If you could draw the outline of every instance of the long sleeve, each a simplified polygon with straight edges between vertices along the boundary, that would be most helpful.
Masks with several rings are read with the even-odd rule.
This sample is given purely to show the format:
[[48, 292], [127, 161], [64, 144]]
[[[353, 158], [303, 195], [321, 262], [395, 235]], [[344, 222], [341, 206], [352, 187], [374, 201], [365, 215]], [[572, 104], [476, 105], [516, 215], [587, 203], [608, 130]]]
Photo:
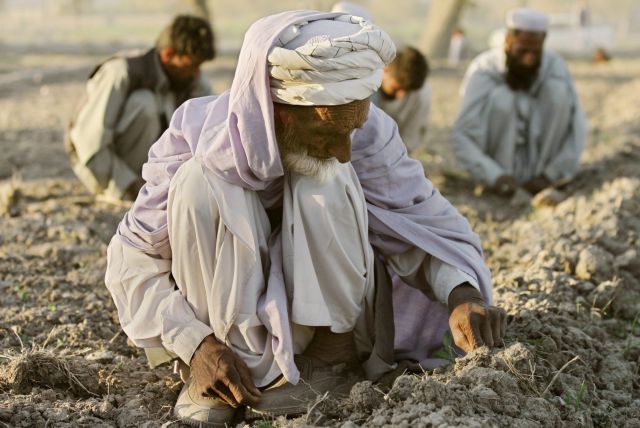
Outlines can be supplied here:
[[578, 169], [581, 157], [587, 138], [587, 121], [584, 113], [581, 107], [572, 81], [570, 83], [571, 90], [573, 101], [573, 115], [567, 135], [561, 143], [561, 147], [551, 161], [544, 170], [544, 175], [553, 182], [562, 182], [571, 179], [576, 173]]
[[188, 365], [196, 348], [206, 336], [213, 333], [211, 327], [198, 320], [192, 309], [183, 296], [176, 288], [171, 276], [171, 260], [153, 257], [124, 243], [116, 234], [108, 247], [108, 264], [105, 282], [114, 300], [122, 327], [127, 336], [139, 347], [156, 347], [161, 345], [178, 356]]
[[464, 169], [470, 173], [474, 178], [488, 185], [493, 185], [498, 177], [505, 173], [501, 165], [486, 154], [488, 150], [487, 103], [486, 97], [490, 88], [495, 87], [492, 79], [482, 73], [474, 73], [469, 79], [464, 94], [460, 111], [453, 128], [452, 136], [455, 154], [458, 161]]
[[88, 81], [86, 97], [70, 131], [70, 137], [80, 163], [89, 169], [102, 189], [112, 188], [112, 192], [123, 194], [130, 184], [138, 179], [138, 175], [115, 153], [113, 145], [116, 125], [126, 100], [129, 84], [126, 61], [122, 59], [114, 59], [103, 64], [92, 78]]
[[468, 283], [480, 291], [480, 287], [477, 280], [460, 269], [435, 257], [433, 257], [417, 247], [414, 247], [403, 253], [387, 255], [386, 258], [393, 271], [407, 284], [413, 287], [421, 290], [429, 297], [447, 306], [449, 295], [454, 288], [464, 283]]

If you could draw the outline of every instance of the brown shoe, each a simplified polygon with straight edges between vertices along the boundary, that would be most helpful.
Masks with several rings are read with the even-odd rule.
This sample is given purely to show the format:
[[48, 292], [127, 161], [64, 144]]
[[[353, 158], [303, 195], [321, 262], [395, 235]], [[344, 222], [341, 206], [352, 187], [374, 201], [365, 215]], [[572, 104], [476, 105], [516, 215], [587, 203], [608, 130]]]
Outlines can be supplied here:
[[200, 427], [222, 427], [231, 426], [237, 409], [214, 397], [206, 397], [196, 393], [194, 383], [190, 377], [181, 390], [174, 408], [174, 415], [188, 425]]
[[300, 372], [300, 381], [295, 385], [285, 382], [277, 382], [262, 392], [262, 397], [259, 403], [251, 407], [247, 406], [244, 419], [249, 420], [258, 418], [283, 416], [293, 416], [305, 414], [317, 400], [327, 392], [334, 397], [348, 395], [352, 386], [365, 378], [360, 366], [349, 366], [345, 363], [331, 366], [324, 365], [316, 360], [303, 355], [296, 355], [294, 360]]

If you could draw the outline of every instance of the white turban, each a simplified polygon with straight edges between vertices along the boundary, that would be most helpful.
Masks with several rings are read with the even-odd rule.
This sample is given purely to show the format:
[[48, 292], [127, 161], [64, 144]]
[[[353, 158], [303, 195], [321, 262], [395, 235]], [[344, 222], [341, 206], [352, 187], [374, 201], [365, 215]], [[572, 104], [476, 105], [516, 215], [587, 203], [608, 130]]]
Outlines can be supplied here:
[[365, 99], [379, 88], [382, 78], [384, 66], [395, 58], [395, 46], [389, 36], [379, 28], [363, 18], [347, 15], [339, 15], [334, 18], [293, 25], [280, 34], [277, 45], [272, 48], [268, 56], [271, 77], [270, 82], [272, 98], [276, 102], [299, 105], [341, 105], [352, 101]]
[[549, 26], [549, 18], [544, 13], [528, 8], [518, 8], [512, 10], [507, 14], [506, 23], [508, 29], [520, 30], [522, 31], [546, 33]]

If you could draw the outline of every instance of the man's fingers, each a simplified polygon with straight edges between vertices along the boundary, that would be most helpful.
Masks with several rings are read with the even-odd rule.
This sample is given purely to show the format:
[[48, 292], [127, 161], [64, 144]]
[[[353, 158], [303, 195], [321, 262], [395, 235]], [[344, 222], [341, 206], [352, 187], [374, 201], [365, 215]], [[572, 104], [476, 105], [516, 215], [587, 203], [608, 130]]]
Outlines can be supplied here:
[[211, 389], [216, 396], [234, 408], [238, 406], [239, 401], [234, 398], [234, 396], [226, 385], [224, 385], [223, 381], [219, 380], [215, 382], [215, 383]]
[[477, 324], [480, 324], [479, 327], [484, 344], [491, 348], [494, 346], [494, 341], [493, 337], [492, 326], [489, 318], [489, 314], [478, 319], [474, 320]]
[[493, 338], [494, 346], [498, 346], [502, 341], [503, 336], [502, 333], [502, 318], [501, 309], [495, 308], [491, 313], [491, 326]]
[[261, 398], [261, 393], [254, 383], [251, 376], [249, 368], [246, 365], [241, 359], [237, 359], [236, 364], [237, 369], [242, 383], [247, 390], [251, 395], [257, 399]]
[[230, 383], [228, 386], [237, 401], [241, 404], [252, 404], [258, 402], [259, 398], [250, 393], [242, 384], [238, 383]]
[[464, 331], [467, 339], [471, 346], [471, 350], [475, 349], [484, 345], [484, 341], [483, 341], [478, 323], [476, 319], [472, 315], [467, 321], [466, 329], [465, 327]]
[[231, 372], [228, 377], [228, 385], [229, 389], [237, 401], [242, 404], [247, 404], [254, 403], [260, 398], [249, 391], [243, 384], [239, 371], [236, 369]]
[[455, 344], [465, 352], [469, 352], [472, 349], [466, 338], [465, 334], [462, 331], [458, 326], [454, 326], [451, 330], [453, 339]]

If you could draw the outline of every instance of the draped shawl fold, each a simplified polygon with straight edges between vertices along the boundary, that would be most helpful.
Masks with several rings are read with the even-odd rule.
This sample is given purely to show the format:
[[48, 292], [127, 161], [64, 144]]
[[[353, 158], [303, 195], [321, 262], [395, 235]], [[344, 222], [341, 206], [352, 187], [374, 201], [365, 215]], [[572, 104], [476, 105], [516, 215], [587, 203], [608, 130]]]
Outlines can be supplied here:
[[[167, 259], [172, 258], [167, 229], [167, 197], [170, 181], [181, 164], [195, 156], [210, 170], [225, 181], [258, 192], [266, 206], [276, 203], [283, 190], [283, 170], [275, 137], [267, 55], [284, 29], [299, 23], [334, 18], [340, 14], [308, 11], [294, 11], [266, 17], [256, 22], [246, 33], [231, 89], [217, 97], [206, 97], [188, 101], [177, 110], [168, 129], [150, 150], [148, 163], [143, 166], [143, 177], [146, 182], [133, 206], [119, 225], [117, 232], [125, 243], [151, 256]], [[353, 134], [352, 164], [359, 178], [367, 203], [369, 218], [369, 235], [372, 246], [382, 254], [396, 254], [415, 246], [476, 278], [486, 299], [491, 300], [490, 275], [484, 263], [479, 239], [463, 216], [445, 199], [425, 176], [421, 163], [408, 157], [394, 121], [372, 104], [367, 122]], [[290, 352], [286, 301], [267, 302], [265, 306], [282, 308], [279, 317], [264, 316], [261, 320], [273, 335], [276, 358]], [[429, 305], [427, 297], [409, 300], [404, 308], [395, 315], [397, 322], [403, 317], [425, 319], [430, 324], [446, 325], [448, 314], [443, 305]], [[424, 325], [399, 322], [399, 325], [413, 325], [412, 329], [396, 332], [397, 342], [406, 337], [435, 343], [442, 340], [436, 335], [423, 335]], [[296, 372], [281, 366], [288, 381], [297, 382]], [[394, 293], [403, 293], [403, 288], [395, 288]], [[279, 285], [269, 282], [268, 288]]]

